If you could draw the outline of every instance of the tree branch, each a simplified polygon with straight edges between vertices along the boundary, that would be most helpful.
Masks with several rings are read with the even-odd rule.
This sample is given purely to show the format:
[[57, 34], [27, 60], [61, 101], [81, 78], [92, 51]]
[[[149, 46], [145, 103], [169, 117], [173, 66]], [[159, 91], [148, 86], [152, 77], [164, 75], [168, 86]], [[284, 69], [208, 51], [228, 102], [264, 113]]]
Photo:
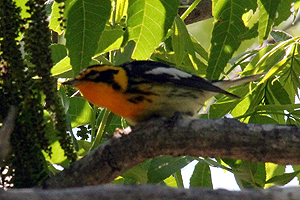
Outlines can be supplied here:
[[[189, 15], [185, 20], [184, 22], [187, 24], [189, 24], [204, 20], [212, 17], [212, 1], [210, 0], [202, 0], [196, 7]], [[186, 1], [181, 0], [181, 5], [190, 5], [195, 1], [193, 0], [188, 1], [188, 3], [185, 3]], [[184, 8], [180, 8], [178, 14], [181, 15], [185, 12], [186, 9]]]
[[8, 114], [3, 123], [3, 125], [0, 130], [0, 142], [1, 140], [0, 147], [0, 165], [9, 152], [11, 148], [9, 140], [10, 140], [11, 133], [13, 132], [15, 123], [15, 119], [18, 113], [18, 108], [15, 106], [11, 106], [8, 112]]
[[184, 155], [208, 157], [215, 157], [239, 159], [246, 159], [251, 161], [268, 162], [272, 162], [280, 164], [300, 164], [300, 127], [292, 126], [245, 124], [233, 119], [222, 118], [224, 119], [209, 120], [199, 119], [200, 120], [180, 119], [174, 121], [160, 118], [152, 120], [133, 128], [132, 132], [119, 138], [114, 137], [103, 144], [97, 149], [74, 163], [68, 168], [48, 179], [45, 184], [45, 188], [55, 188], [76, 187], [109, 183], [117, 177], [134, 166], [148, 159], [161, 155], [168, 155], [177, 156]]
[[71, 200], [92, 200], [96, 199], [101, 200], [109, 200], [130, 199], [134, 200], [143, 199], [151, 200], [153, 199], [157, 200], [164, 199], [176, 199], [181, 200], [185, 199], [202, 200], [230, 200], [234, 199], [253, 200], [262, 200], [269, 199], [267, 200], [300, 199], [300, 187], [282, 188], [273, 187], [265, 190], [256, 190], [250, 189], [239, 191], [229, 191], [222, 189], [215, 190], [199, 188], [186, 189], [180, 188], [173, 188], [164, 186], [146, 185], [122, 185], [118, 186], [114, 185], [105, 185], [103, 186], [94, 186], [78, 188], [56, 189], [52, 190], [30, 189], [18, 189], [6, 191], [0, 191], [0, 199], [7, 200], [54, 200], [58, 199]]

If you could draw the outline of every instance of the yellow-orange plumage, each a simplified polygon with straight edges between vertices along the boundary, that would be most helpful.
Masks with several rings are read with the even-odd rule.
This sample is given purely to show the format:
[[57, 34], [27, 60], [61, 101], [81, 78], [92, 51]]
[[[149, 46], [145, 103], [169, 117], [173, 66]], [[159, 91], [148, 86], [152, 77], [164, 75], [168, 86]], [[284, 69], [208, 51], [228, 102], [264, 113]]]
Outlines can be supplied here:
[[116, 92], [112, 87], [112, 86], [105, 83], [97, 83], [90, 81], [84, 81], [86, 82], [82, 82], [78, 84], [73, 85], [78, 88], [81, 92], [84, 97], [85, 98], [90, 102], [99, 107], [103, 107], [107, 108], [116, 114], [125, 118], [131, 118], [140, 115], [143, 111], [150, 103], [145, 102], [144, 104], [134, 104], [128, 101], [128, 96], [130, 95], [127, 95], [121, 92]]
[[237, 98], [239, 97], [224, 90], [227, 88], [249, 82], [257, 79], [261, 75], [254, 75], [233, 80], [229, 80], [212, 82], [206, 80], [202, 78], [177, 69], [162, 63], [150, 61], [133, 61], [135, 62], [126, 63], [120, 66], [100, 65], [91, 66], [82, 72], [74, 79], [65, 83], [77, 87], [88, 101], [99, 107], [103, 107], [107, 108], [116, 114], [123, 117], [133, 125], [157, 116], [166, 117], [172, 117], [175, 113], [179, 113], [183, 116], [192, 117], [196, 115], [198, 110], [202, 107], [205, 101], [218, 93], [224, 94], [232, 98]]

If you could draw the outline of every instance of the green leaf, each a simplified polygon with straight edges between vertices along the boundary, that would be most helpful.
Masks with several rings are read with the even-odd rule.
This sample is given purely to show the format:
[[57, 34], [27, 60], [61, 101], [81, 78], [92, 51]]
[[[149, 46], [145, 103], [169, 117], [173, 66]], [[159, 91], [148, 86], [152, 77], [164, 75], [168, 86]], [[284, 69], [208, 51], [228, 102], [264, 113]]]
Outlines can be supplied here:
[[295, 109], [299, 109], [300, 108], [300, 104], [290, 104], [286, 105], [264, 105], [258, 106], [254, 109], [257, 111], [278, 111], [283, 112], [281, 111], [288, 110], [286, 111], [291, 112], [295, 110]]
[[272, 32], [270, 33], [273, 38], [275, 41], [276, 42], [280, 42], [288, 40], [292, 38], [293, 37], [289, 34], [283, 31], [279, 30], [272, 30], [274, 31], [270, 31]]
[[199, 161], [196, 165], [194, 169], [194, 171], [190, 179], [190, 187], [204, 187], [213, 188], [211, 176], [211, 173], [209, 165], [205, 162], [203, 161]]
[[54, 142], [58, 141], [59, 138], [57, 137], [58, 133], [57, 135], [57, 130], [55, 130], [55, 129], [52, 117], [51, 116], [48, 111], [44, 110], [44, 120], [46, 124], [45, 129], [46, 136], [49, 141], [50, 144], [54, 143]]
[[121, 117], [114, 114], [114, 113], [110, 114], [112, 115], [112, 118], [109, 124], [109, 126], [106, 126], [104, 131], [111, 134], [112, 132], [113, 134], [116, 130], [116, 128], [118, 128], [122, 127], [121, 121]]
[[134, 41], [129, 41], [125, 47], [123, 52], [118, 51], [116, 55], [115, 64], [118, 65], [122, 64], [126, 62], [132, 61], [131, 57], [135, 47], [135, 45]]
[[266, 176], [265, 165], [264, 163], [260, 163], [252, 162], [246, 160], [242, 160], [235, 166], [233, 166], [229, 165], [232, 167], [232, 171], [234, 174], [236, 181], [240, 188], [245, 188], [250, 187], [259, 188], [264, 187], [265, 181]]
[[291, 10], [292, 10], [292, 4], [296, 1], [294, 0], [281, 0], [281, 2], [277, 9], [278, 16], [276, 16], [274, 25], [276, 26], [280, 24], [282, 22], [286, 20], [293, 14]]
[[268, 88], [273, 99], [277, 101], [272, 104], [280, 104], [282, 105], [287, 104], [291, 104], [291, 99], [290, 101], [289, 96], [285, 89], [283, 88], [281, 83], [278, 81], [274, 81], [270, 84], [268, 84]]
[[[182, 63], [185, 57], [189, 58], [194, 67], [193, 69], [185, 69], [183, 70], [188, 71], [194, 73], [199, 73], [195, 71], [197, 70], [201, 71], [205, 71], [205, 70], [207, 66], [197, 58], [195, 53], [196, 51], [190, 35], [188, 32], [186, 27], [184, 23], [180, 18], [178, 15], [175, 19], [174, 27], [173, 29], [172, 44], [175, 55], [175, 59], [176, 61], [175, 65], [178, 66]], [[196, 41], [195, 38], [194, 41]]]
[[295, 177], [299, 174], [300, 170], [290, 173], [287, 173], [280, 175], [275, 176], [266, 181], [266, 183], [274, 183], [274, 184], [282, 186], [288, 183]]
[[169, 177], [169, 176], [173, 174], [194, 160], [194, 158], [189, 156], [184, 156], [175, 158], [171, 156], [160, 156], [151, 160], [147, 175], [148, 177], [148, 183], [158, 183]]
[[212, 34], [210, 54], [210, 58], [208, 62], [208, 67], [206, 71], [206, 77], [211, 80], [218, 80], [220, 75], [223, 71], [229, 60], [240, 45], [242, 40], [241, 40], [240, 36], [249, 30], [245, 25], [242, 19], [243, 14], [247, 12], [251, 9], [254, 10], [256, 9], [256, 4], [251, 3], [251, 0], [244, 0], [242, 4], [240, 0], [213, 0], [213, 14], [215, 21], [213, 30]]
[[191, 35], [191, 41], [192, 39], [194, 49], [196, 52], [197, 53], [206, 61], [208, 61], [208, 53], [204, 47]]
[[67, 6], [71, 6], [67, 14], [67, 18], [66, 41], [66, 45], [69, 51], [69, 55], [72, 67], [75, 74], [77, 74], [83, 69], [87, 67], [91, 61], [91, 57], [94, 56], [96, 51], [98, 47], [98, 42], [103, 31], [106, 23], [110, 16], [111, 4], [111, 0], [76, 0], [72, 5], [70, 4]]
[[[265, 164], [266, 172], [266, 180], [268, 180], [273, 177], [275, 176], [284, 174], [286, 166], [284, 165], [280, 165], [272, 163], [267, 163]], [[265, 185], [265, 188], [267, 188], [274, 185], [273, 183], [270, 183]]]
[[258, 27], [259, 37], [259, 43], [262, 44], [263, 40], [267, 39], [267, 38], [272, 27], [274, 23], [274, 20], [276, 15], [277, 9], [281, 1], [282, 0], [258, 0], [259, 12], [259, 23]]
[[266, 176], [265, 163], [258, 163], [256, 170], [254, 174], [254, 180], [255, 184], [259, 187], [264, 187], [266, 179]]
[[61, 147], [59, 141], [55, 141], [57, 142], [52, 143], [50, 146], [52, 150], [51, 158], [47, 153], [44, 153], [44, 155], [47, 161], [51, 163], [52, 164], [62, 164], [65, 160], [66, 162], [67, 158], [64, 153], [64, 151]]
[[172, 25], [178, 9], [179, 4], [179, 0], [170, 1], [168, 0], [130, 0], [128, 8], [128, 26], [129, 40], [133, 40], [135, 43], [135, 48], [133, 54], [131, 58], [141, 60], [148, 59], [156, 47], [161, 43], [163, 38], [166, 34], [168, 30]]
[[72, 78], [74, 77], [74, 73], [70, 64], [70, 58], [67, 56], [66, 56], [55, 65], [53, 67], [51, 70], [51, 74], [56, 77], [59, 78]]
[[299, 98], [298, 89], [299, 87], [300, 89], [299, 70], [300, 72], [300, 58], [298, 54], [295, 50], [298, 46], [299, 49], [299, 45], [297, 44], [298, 45], [294, 44], [296, 45], [292, 47], [292, 51], [290, 56], [280, 74], [282, 74], [279, 79], [282, 83], [283, 86], [288, 93], [290, 97], [290, 99], [294, 99], [294, 98], [296, 94]]
[[30, 15], [26, 10], [30, 8], [27, 6], [26, 5], [27, 1], [22, 1], [18, 0], [20, 1], [14, 1], [16, 4], [16, 6], [21, 8], [21, 12], [20, 15], [21, 13], [21, 17], [22, 19], [26, 18], [29, 18], [30, 16]]
[[252, 115], [249, 120], [248, 123], [261, 124], [278, 124], [278, 122], [270, 117], [266, 115], [262, 115], [257, 114], [253, 115]]
[[219, 101], [211, 105], [209, 109], [209, 119], [213, 119], [220, 118], [226, 115], [231, 110], [235, 108], [235, 107], [238, 103], [239, 102], [234, 99], [226, 101]]
[[76, 153], [80, 156], [84, 156], [88, 153], [90, 148], [92, 144], [91, 142], [82, 140], [79, 140], [77, 141], [79, 146], [79, 151]]
[[291, 54], [293, 46], [295, 43], [299, 38], [291, 38], [291, 39], [272, 45], [270, 45], [266, 47], [259, 50], [258, 52], [251, 61], [246, 67], [244, 71], [246, 72], [245, 74], [253, 74], [259, 73], [268, 72], [259, 83], [260, 84], [264, 82], [268, 79], [273, 76], [275, 72], [281, 71], [282, 68], [292, 55]]
[[116, 10], [115, 18], [115, 22], [118, 23], [122, 22], [123, 17], [127, 14], [128, 4], [128, 0], [119, 0], [117, 1], [116, 2], [116, 6], [115, 10]]
[[73, 97], [71, 98], [70, 99], [70, 105], [68, 111], [69, 114], [71, 118], [71, 124], [73, 128], [78, 126], [83, 125], [90, 123], [90, 122], [92, 118], [92, 109], [90, 105], [85, 99], [77, 97]]
[[98, 47], [95, 53], [94, 57], [109, 51], [118, 49], [120, 48], [123, 41], [123, 37], [124, 31], [122, 27], [121, 26], [117, 26], [113, 27], [108, 25], [106, 25], [104, 30], [102, 34], [98, 43]]
[[139, 165], [138, 165], [134, 167], [122, 174], [122, 177], [127, 178], [133, 179], [134, 180], [142, 184], [146, 184], [148, 179], [147, 178], [147, 169], [143, 166], [145, 165], [141, 164]]
[[[175, 65], [178, 66], [182, 63], [184, 56], [188, 55], [187, 54], [185, 50], [186, 41], [184, 40], [187, 38], [189, 38], [189, 35], [184, 24], [180, 23], [181, 19], [177, 16], [175, 19], [175, 22], [173, 27], [172, 44], [175, 55], [176, 55], [175, 60], [176, 60]], [[185, 30], [185, 31], [182, 30], [183, 26]], [[190, 42], [191, 44], [191, 41]]]
[[[248, 94], [249, 96], [249, 86], [248, 84], [244, 84], [227, 90], [227, 91], [235, 94], [242, 98], [240, 99], [233, 99], [222, 94], [223, 95], [217, 95], [216, 97], [218, 101], [212, 105], [210, 106], [209, 113], [209, 118], [218, 118], [222, 117], [231, 111], [231, 113], [234, 117], [239, 116], [245, 113], [250, 104], [251, 103]], [[254, 94], [254, 93], [255, 92], [251, 93]]]
[[[300, 165], [292, 165], [294, 171], [296, 171], [300, 170]], [[300, 179], [300, 174], [297, 174], [298, 184]]]
[[177, 188], [178, 186], [177, 187], [177, 182], [175, 178], [173, 177], [175, 176], [170, 175], [172, 176], [170, 176], [164, 180], [164, 182], [167, 186], [172, 187], [173, 187]]
[[[220, 159], [216, 159], [217, 161], [212, 160], [214, 159], [209, 158], [205, 158], [202, 160], [211, 166], [216, 167], [229, 171], [231, 171], [231, 169], [227, 167], [225, 162]], [[200, 160], [198, 159], [197, 159], [198, 161]]]
[[63, 32], [62, 27], [60, 25], [61, 21], [57, 20], [61, 17], [62, 17], [62, 14], [58, 13], [62, 10], [59, 9], [59, 6], [63, 6], [65, 4], [63, 3], [59, 3], [55, 1], [54, 2], [52, 6], [51, 16], [49, 17], [51, 17], [49, 23], [49, 28], [54, 31], [58, 34], [61, 35]]
[[247, 122], [247, 118], [244, 117], [247, 117], [254, 112], [255, 112], [256, 107], [261, 104], [262, 98], [263, 100], [265, 93], [265, 91], [266, 83], [259, 85], [254, 88], [251, 93], [249, 92], [245, 97], [230, 113], [233, 117], [237, 118], [241, 118], [245, 120], [244, 122]]
[[54, 63], [55, 64], [56, 64], [67, 56], [67, 50], [65, 45], [59, 44], [52, 44], [51, 46], [50, 44], [51, 53], [51, 57]]
[[184, 185], [183, 180], [181, 172], [181, 170], [178, 170], [178, 171], [174, 173], [174, 177], [176, 182], [177, 187], [182, 187], [183, 189]]

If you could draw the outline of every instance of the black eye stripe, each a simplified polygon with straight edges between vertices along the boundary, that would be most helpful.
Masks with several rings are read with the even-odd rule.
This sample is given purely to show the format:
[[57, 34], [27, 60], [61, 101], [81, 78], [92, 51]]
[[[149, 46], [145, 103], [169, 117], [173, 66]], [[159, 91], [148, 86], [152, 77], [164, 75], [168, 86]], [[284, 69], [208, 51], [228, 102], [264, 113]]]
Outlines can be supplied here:
[[101, 82], [111, 84], [113, 89], [116, 90], [120, 90], [121, 88], [121, 87], [114, 79], [114, 75], [119, 73], [119, 70], [116, 70], [111, 69], [103, 71], [92, 70], [85, 75], [84, 80], [87, 80], [95, 82]]
[[114, 75], [117, 74], [118, 74], [119, 70], [114, 70], [110, 69], [105, 71], [100, 71], [100, 72], [95, 70], [91, 70], [85, 77], [86, 80], [90, 80], [96, 82], [100, 82], [113, 83], [114, 81]]

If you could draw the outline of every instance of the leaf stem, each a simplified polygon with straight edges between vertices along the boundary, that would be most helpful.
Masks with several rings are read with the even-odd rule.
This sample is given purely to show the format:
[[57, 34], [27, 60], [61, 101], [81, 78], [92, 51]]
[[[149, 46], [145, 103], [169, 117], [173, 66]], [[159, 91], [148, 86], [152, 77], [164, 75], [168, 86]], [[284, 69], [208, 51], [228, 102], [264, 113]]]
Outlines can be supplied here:
[[90, 149], [90, 151], [94, 149], [100, 144], [105, 128], [109, 123], [109, 122], [111, 119], [110, 114], [111, 116], [111, 111], [110, 111], [105, 108], [104, 114], [102, 120], [100, 124], [97, 132], [96, 137]]
[[94, 104], [92, 111], [91, 127], [91, 142], [93, 142], [95, 138], [96, 134], [95, 135], [96, 131], [96, 124], [97, 126], [96, 121], [96, 114], [98, 109]]
[[182, 177], [181, 170], [177, 170], [179, 171], [175, 172], [174, 177], [176, 181], [177, 185], [177, 187], [183, 188], [184, 186]]
[[180, 18], [184, 21], [187, 17], [194, 9], [198, 4], [199, 2], [200, 4], [201, 0], [197, 0], [195, 1], [194, 1], [182, 15]]

